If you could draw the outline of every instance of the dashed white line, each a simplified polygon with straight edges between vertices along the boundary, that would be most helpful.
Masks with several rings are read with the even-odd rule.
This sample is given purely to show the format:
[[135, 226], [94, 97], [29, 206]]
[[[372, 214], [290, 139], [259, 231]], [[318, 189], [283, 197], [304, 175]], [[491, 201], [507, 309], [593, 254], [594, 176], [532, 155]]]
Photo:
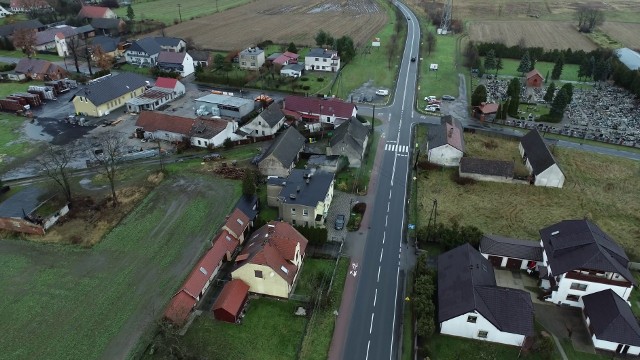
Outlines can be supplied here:
[[374, 297], [373, 305], [375, 308], [377, 297], [377, 287], [375, 290]]
[[380, 255], [380, 260], [379, 261], [381, 262], [383, 254], [384, 247], [383, 249], [382, 247]]
[[374, 317], [375, 314], [373, 312], [371, 318], [370, 330], [370, 334], [372, 333], [372, 329]]
[[390, 208], [390, 202], [388, 202], [387, 206], [388, 204], [387, 208], [387, 212], [389, 212]]
[[390, 189], [389, 195], [389, 199], [391, 199], [392, 190]]
[[386, 232], [383, 232], [383, 236], [382, 243], [384, 244], [386, 236]]
[[379, 280], [381, 267], [379, 264], [377, 278], [377, 282], [379, 282]]
[[366, 356], [365, 360], [368, 360], [368, 356], [370, 345], [370, 340], [369, 340], [367, 345], [367, 349]]
[[385, 220], [385, 228], [387, 226], [388, 222], [388, 215], [386, 215]]

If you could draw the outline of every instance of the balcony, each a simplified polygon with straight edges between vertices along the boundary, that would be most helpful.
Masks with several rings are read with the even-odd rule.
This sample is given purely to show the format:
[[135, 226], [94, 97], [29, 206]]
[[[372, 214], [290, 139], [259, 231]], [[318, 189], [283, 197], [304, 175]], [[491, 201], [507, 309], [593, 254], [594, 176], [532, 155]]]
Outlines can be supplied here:
[[629, 287], [632, 285], [629, 281], [623, 280], [617, 280], [609, 279], [605, 277], [601, 276], [591, 275], [580, 273], [572, 271], [565, 274], [565, 278], [584, 281], [595, 283], [605, 284], [610, 285], [624, 287]]

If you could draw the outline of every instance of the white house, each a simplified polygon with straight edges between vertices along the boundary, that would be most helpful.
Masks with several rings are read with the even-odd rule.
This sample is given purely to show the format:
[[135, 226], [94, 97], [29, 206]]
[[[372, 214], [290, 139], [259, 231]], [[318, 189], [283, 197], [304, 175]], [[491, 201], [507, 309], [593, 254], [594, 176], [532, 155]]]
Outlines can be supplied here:
[[4, 18], [4, 17], [12, 15], [12, 13], [6, 10], [4, 7], [0, 6], [0, 18]]
[[171, 78], [159, 77], [154, 84], [154, 88], [159, 88], [171, 90], [175, 98], [179, 97], [185, 94], [186, 90], [185, 86], [183, 83], [176, 79]]
[[537, 266], [543, 264], [542, 248], [537, 241], [514, 239], [492, 234], [485, 234], [482, 238], [480, 242], [479, 250], [483, 257], [487, 259], [494, 267], [511, 269], [516, 270], [537, 269]]
[[540, 230], [541, 242], [543, 249], [543, 264], [540, 268], [540, 276], [543, 280], [541, 286], [546, 291], [544, 299], [555, 304], [582, 307], [581, 298], [586, 295], [609, 289], [626, 301], [629, 297], [636, 280], [628, 269], [629, 260], [623, 249], [610, 237], [596, 225], [588, 220], [565, 220]]
[[259, 137], [275, 135], [283, 125], [285, 120], [285, 116], [278, 103], [273, 102], [255, 118], [242, 127], [242, 130], [251, 137]]
[[462, 124], [458, 121], [449, 115], [441, 118], [441, 124], [437, 126], [431, 127], [428, 136], [428, 161], [432, 163], [444, 166], [458, 166], [465, 150]]
[[335, 72], [340, 69], [340, 58], [338, 55], [337, 51], [330, 50], [319, 48], [312, 48], [306, 56], [304, 62], [305, 66], [305, 70]]
[[292, 77], [296, 78], [301, 77], [304, 70], [304, 64], [298, 63], [296, 64], [288, 64], [283, 66], [280, 71], [280, 75], [283, 76]]
[[556, 161], [546, 145], [543, 139], [537, 130], [533, 129], [526, 135], [521, 138], [519, 146], [520, 154], [526, 166], [533, 178], [533, 184], [537, 186], [562, 188], [565, 180], [565, 176], [559, 167]]
[[584, 303], [583, 316], [593, 343], [595, 348], [622, 354], [640, 355], [640, 326], [628, 303], [614, 292], [610, 290], [605, 290], [585, 296], [580, 300]]
[[179, 52], [161, 51], [158, 56], [157, 61], [157, 65], [161, 70], [174, 72], [179, 72], [181, 77], [185, 77], [190, 75], [194, 73], [195, 71], [193, 59], [187, 52]]
[[238, 128], [238, 123], [235, 121], [230, 121], [222, 119], [206, 119], [200, 118], [195, 120], [194, 125], [189, 134], [192, 147], [193, 146], [204, 148], [213, 148], [222, 146], [225, 140], [229, 139], [233, 141], [243, 140], [247, 138], [235, 133]]
[[256, 70], [260, 68], [265, 62], [265, 55], [264, 50], [257, 47], [251, 47], [241, 51], [239, 54], [239, 66], [241, 69], [252, 70]]
[[186, 49], [186, 44], [184, 40], [178, 38], [164, 37], [147, 37], [133, 42], [125, 53], [125, 58], [128, 63], [135, 65], [149, 67], [155, 66], [159, 55], [161, 51], [178, 52], [184, 52]]
[[144, 132], [144, 137], [147, 139], [153, 140], [157, 139], [172, 142], [181, 142], [189, 139], [192, 130], [197, 120], [193, 119], [170, 115], [162, 113], [149, 111], [142, 111], [139, 116], [136, 122], [136, 127], [142, 129]]
[[526, 338], [534, 335], [534, 311], [530, 295], [526, 291], [495, 286], [496, 282], [493, 267], [480, 253], [467, 243], [440, 255], [438, 259], [438, 320], [441, 334], [444, 334], [517, 346], [522, 346]]
[[310, 123], [323, 123], [338, 126], [352, 118], [357, 116], [357, 109], [356, 105], [336, 98], [331, 98], [307, 97], [290, 95], [285, 97], [284, 104], [285, 113], [295, 113], [304, 121]]

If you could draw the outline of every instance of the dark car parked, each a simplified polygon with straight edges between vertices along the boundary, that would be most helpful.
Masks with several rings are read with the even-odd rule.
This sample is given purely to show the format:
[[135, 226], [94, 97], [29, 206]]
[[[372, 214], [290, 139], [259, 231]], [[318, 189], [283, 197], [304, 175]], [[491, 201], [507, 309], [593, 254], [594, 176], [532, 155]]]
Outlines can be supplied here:
[[345, 215], [339, 214], [336, 218], [334, 228], [337, 230], [341, 230], [344, 228], [345, 222]]

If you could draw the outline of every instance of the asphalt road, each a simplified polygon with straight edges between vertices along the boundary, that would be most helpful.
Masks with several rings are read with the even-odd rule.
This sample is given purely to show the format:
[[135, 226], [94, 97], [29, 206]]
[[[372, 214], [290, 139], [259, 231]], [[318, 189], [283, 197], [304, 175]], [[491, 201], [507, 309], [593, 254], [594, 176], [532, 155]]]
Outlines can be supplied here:
[[373, 206], [372, 222], [369, 228], [363, 255], [358, 264], [356, 271], [357, 285], [353, 308], [342, 359], [395, 359], [399, 353], [398, 345], [401, 331], [404, 279], [401, 262], [405, 223], [405, 205], [407, 201], [406, 195], [409, 165], [409, 158], [412, 125], [419, 119], [414, 117], [415, 91], [419, 62], [410, 62], [411, 57], [419, 57], [420, 28], [416, 18], [403, 4], [396, 4], [408, 18], [408, 34], [399, 75], [394, 101], [390, 106], [381, 109], [382, 117], [389, 121], [384, 140], [384, 152], [379, 172], [378, 185]]

